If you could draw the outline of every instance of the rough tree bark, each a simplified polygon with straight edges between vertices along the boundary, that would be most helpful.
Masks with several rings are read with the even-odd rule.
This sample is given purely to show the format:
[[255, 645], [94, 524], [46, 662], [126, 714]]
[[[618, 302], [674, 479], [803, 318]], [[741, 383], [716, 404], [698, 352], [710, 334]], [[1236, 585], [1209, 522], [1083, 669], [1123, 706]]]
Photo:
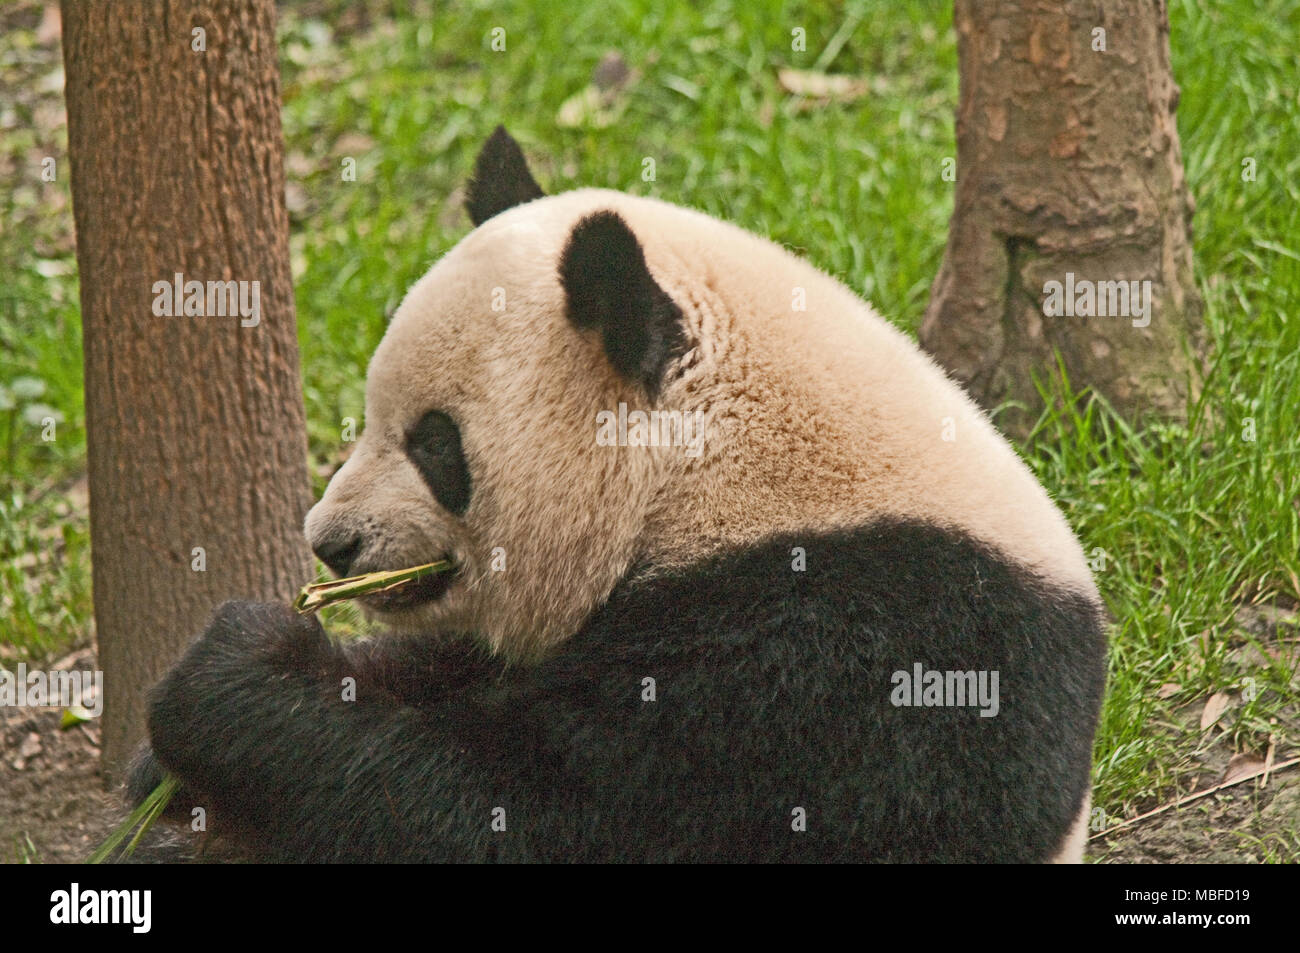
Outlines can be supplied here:
[[[307, 578], [311, 561], [300, 529], [310, 494], [285, 209], [278, 69], [273, 0], [159, 0], [126, 4], [64, 0], [62, 10], [70, 155], [83, 319], [95, 618], [107, 700], [103, 717], [103, 759], [108, 779], [117, 778], [144, 726], [146, 689], [169, 667], [218, 602], [231, 597], [285, 599]], [[177, 276], [206, 284], [198, 297], [181, 285], [193, 313], [168, 316], [163, 284], [174, 285]], [[233, 316], [223, 288], [210, 298], [207, 281], [238, 281], [248, 307]]]
[[[946, 251], [920, 332], [921, 343], [989, 409], [1009, 399], [1040, 405], [1030, 372], [1055, 373], [1054, 349], [1060, 352], [1073, 385], [1090, 384], [1130, 417], [1149, 411], [1177, 417], [1184, 409], [1190, 367], [1182, 342], [1199, 338], [1201, 302], [1193, 280], [1190, 229], [1192, 201], [1186, 187], [1175, 120], [1178, 91], [1171, 74], [1167, 10], [1163, 0], [954, 0], [960, 69], [960, 100], [957, 118], [958, 183]], [[1095, 314], [1100, 302], [1123, 307], [1119, 282], [1151, 281], [1149, 325], [1141, 315]], [[1062, 313], [1050, 299], [1052, 281], [1083, 311], [1089, 310], [1085, 283], [1095, 283], [1094, 316]], [[1023, 431], [1029, 417], [1014, 411], [1000, 421], [1012, 431]]]

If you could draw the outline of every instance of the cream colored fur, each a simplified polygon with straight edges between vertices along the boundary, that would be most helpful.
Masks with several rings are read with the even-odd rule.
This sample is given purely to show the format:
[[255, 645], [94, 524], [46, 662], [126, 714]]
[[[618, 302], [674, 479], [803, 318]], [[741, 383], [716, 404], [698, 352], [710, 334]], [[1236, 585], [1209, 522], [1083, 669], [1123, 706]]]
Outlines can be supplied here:
[[1091, 791], [1085, 794], [1082, 806], [1064, 840], [1049, 862], [1057, 864], [1077, 864], [1083, 862], [1090, 817]]
[[[385, 621], [402, 627], [475, 633], [511, 659], [536, 658], [575, 632], [637, 558], [652, 557], [663, 564], [686, 564], [710, 552], [782, 531], [812, 533], [889, 516], [910, 517], [964, 530], [1057, 584], [1097, 598], [1080, 545], [1045, 491], [975, 405], [910, 341], [839, 283], [768, 241], [701, 214], [663, 203], [605, 190], [581, 190], [535, 201], [495, 216], [469, 235], [410, 290], [372, 361], [368, 377], [366, 428], [353, 455], [308, 517], [308, 538], [338, 521], [367, 521], [366, 568], [399, 568], [450, 554], [464, 567], [461, 576], [440, 602]], [[707, 424], [702, 455], [693, 459], [680, 449], [597, 446], [596, 415], [600, 410], [652, 409], [640, 391], [614, 375], [595, 333], [578, 333], [567, 320], [557, 264], [572, 227], [587, 213], [616, 210], [640, 239], [652, 274], [682, 310], [693, 345], [654, 407], [705, 413]], [[440, 509], [401, 449], [404, 430], [429, 409], [442, 409], [459, 422], [474, 487], [469, 509], [461, 520]], [[504, 551], [506, 571], [490, 571], [493, 549]], [[793, 310], [797, 288], [806, 295], [806, 311]], [[504, 292], [505, 310], [493, 311], [494, 294]]]

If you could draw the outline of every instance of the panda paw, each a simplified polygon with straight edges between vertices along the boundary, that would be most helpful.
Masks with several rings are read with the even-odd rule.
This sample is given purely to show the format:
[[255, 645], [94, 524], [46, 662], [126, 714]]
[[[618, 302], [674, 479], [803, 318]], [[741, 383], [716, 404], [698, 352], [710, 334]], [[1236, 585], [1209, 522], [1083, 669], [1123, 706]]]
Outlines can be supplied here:
[[[187, 785], [203, 791], [225, 774], [217, 760], [235, 756], [247, 740], [240, 734], [255, 729], [264, 729], [293, 705], [292, 688], [333, 673], [341, 658], [314, 617], [302, 617], [283, 605], [226, 602], [218, 609], [209, 625], [170, 672], [155, 687], [150, 696], [149, 729], [154, 765], [176, 773]], [[154, 777], [155, 768], [143, 763], [139, 768], [141, 787]]]
[[259, 666], [291, 671], [310, 666], [329, 653], [330, 644], [318, 620], [312, 615], [300, 615], [284, 605], [278, 604], [227, 601], [218, 608], [205, 631], [190, 647], [171, 674], [190, 669], [202, 672], [211, 670], [246, 669]]
[[[144, 801], [163, 781], [167, 771], [157, 760], [152, 749], [146, 744], [142, 744], [136, 751], [128, 768], [125, 786], [125, 799], [131, 808], [139, 807]], [[161, 816], [165, 819], [177, 820], [188, 817], [186, 806], [192, 800], [186, 788], [180, 788], [173, 795], [165, 807]]]

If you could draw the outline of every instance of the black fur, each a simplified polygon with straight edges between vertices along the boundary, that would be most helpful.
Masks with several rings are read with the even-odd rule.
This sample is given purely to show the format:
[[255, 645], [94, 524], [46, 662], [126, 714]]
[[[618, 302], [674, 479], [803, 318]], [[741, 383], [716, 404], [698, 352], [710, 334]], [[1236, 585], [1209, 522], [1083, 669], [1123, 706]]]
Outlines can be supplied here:
[[[272, 854], [304, 861], [445, 860], [712, 860], [1032, 861], [1045, 859], [1065, 836], [1088, 788], [1091, 744], [1103, 688], [1105, 647], [1098, 608], [1085, 598], [1056, 590], [972, 541], [923, 524], [891, 523], [854, 531], [786, 537], [679, 573], [640, 567], [559, 654], [536, 667], [506, 667], [469, 649], [394, 638], [337, 649], [316, 622], [279, 607], [228, 603], [179, 665], [155, 690], [149, 725], [157, 755], [214, 815]], [[907, 708], [890, 704], [891, 674], [918, 662], [931, 669], [999, 670], [1001, 712], [983, 719], [976, 708]], [[357, 678], [357, 701], [340, 701], [341, 679]], [[642, 701], [642, 679], [656, 679], [657, 701]], [[807, 831], [791, 830], [794, 808], [806, 810]], [[806, 549], [806, 571], [793, 571], [791, 550]], [[491, 830], [496, 807], [505, 808], [506, 832]]]
[[335, 527], [331, 535], [321, 535], [314, 541], [313, 552], [337, 577], [349, 576], [351, 567], [362, 548], [364, 541], [361, 535], [346, 527]]
[[463, 452], [459, 427], [449, 415], [442, 411], [430, 410], [423, 415], [406, 435], [405, 450], [408, 457], [414, 464], [437, 501], [451, 513], [461, 516], [467, 511], [470, 500], [472, 484], [467, 462]]
[[576, 225], [560, 261], [560, 278], [566, 294], [569, 319], [579, 328], [600, 330], [608, 360], [625, 377], [642, 385], [652, 396], [656, 393], [669, 360], [682, 354], [686, 345], [681, 311], [651, 276], [638, 240], [620, 216], [612, 211], [601, 211], [585, 218]]
[[481, 150], [477, 158], [473, 175], [467, 189], [465, 208], [475, 226], [510, 208], [544, 196], [544, 192], [532, 177], [523, 154], [517, 142], [508, 134], [503, 126], [498, 125]]

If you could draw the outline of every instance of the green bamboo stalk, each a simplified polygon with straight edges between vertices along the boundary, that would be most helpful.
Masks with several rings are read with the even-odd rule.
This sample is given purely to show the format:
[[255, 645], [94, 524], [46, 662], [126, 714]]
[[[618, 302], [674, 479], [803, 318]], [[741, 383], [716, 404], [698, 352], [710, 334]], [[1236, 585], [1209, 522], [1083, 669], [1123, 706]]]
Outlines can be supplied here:
[[411, 582], [437, 573], [451, 570], [455, 567], [449, 559], [400, 570], [383, 571], [308, 585], [302, 588], [292, 607], [300, 614], [308, 614], [334, 603], [354, 599], [365, 595], [392, 590]]

